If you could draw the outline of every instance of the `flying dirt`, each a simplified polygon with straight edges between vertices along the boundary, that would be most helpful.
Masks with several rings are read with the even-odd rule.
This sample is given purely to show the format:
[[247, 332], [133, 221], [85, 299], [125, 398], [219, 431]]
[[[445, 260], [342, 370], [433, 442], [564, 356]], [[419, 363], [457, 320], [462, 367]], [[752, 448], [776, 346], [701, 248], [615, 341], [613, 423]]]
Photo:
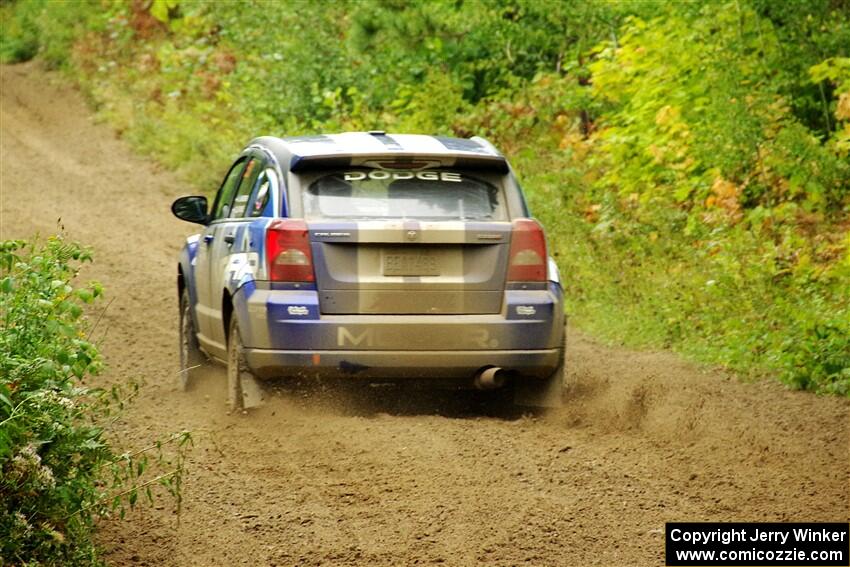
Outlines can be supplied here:
[[190, 227], [174, 218], [168, 208], [175, 197], [193, 192], [190, 186], [133, 151], [105, 125], [97, 123], [78, 92], [34, 64], [2, 67], [0, 107], [0, 238], [23, 238], [54, 233], [60, 223], [69, 237], [93, 247], [96, 261], [80, 277], [102, 281], [108, 294], [97, 338], [109, 368], [97, 381], [103, 385], [141, 378], [147, 385], [117, 427], [129, 447], [140, 446], [155, 436], [185, 429], [194, 431], [195, 447], [190, 454], [180, 523], [169, 505], [141, 508], [122, 520], [102, 520], [99, 539], [107, 561], [117, 565], [476, 565], [663, 565], [665, 521], [847, 521], [850, 515], [850, 401], [787, 390], [775, 381], [744, 382], [723, 372], [694, 366], [671, 354], [603, 347], [571, 329], [568, 333], [568, 387], [564, 407], [544, 414], [526, 414], [480, 402], [479, 394], [378, 389], [340, 383], [281, 385], [266, 406], [247, 415], [227, 413], [225, 372], [213, 368], [189, 393], [178, 392], [176, 254]]

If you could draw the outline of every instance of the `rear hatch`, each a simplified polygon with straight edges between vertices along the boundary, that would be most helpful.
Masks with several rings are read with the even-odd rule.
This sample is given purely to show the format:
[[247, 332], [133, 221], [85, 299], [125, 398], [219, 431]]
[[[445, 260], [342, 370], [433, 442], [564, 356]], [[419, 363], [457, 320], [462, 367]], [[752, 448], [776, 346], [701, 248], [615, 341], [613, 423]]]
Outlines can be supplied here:
[[306, 181], [302, 190], [321, 310], [324, 314], [484, 314], [501, 312], [510, 244], [511, 225], [508, 219], [500, 174], [454, 169], [405, 170], [358, 167], [312, 174]]

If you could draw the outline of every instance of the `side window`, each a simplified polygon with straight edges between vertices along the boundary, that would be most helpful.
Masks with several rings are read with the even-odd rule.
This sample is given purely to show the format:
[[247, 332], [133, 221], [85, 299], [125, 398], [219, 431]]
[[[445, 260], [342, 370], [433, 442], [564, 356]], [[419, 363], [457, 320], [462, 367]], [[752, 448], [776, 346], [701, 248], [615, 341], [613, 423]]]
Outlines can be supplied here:
[[242, 174], [240, 184], [235, 196], [230, 210], [228, 216], [232, 218], [242, 218], [245, 214], [249, 199], [256, 184], [257, 179], [262, 169], [262, 162], [256, 158], [251, 158], [244, 170]]
[[229, 216], [230, 208], [234, 193], [236, 190], [242, 177], [242, 173], [245, 165], [245, 158], [242, 158], [233, 165], [218, 192], [214, 208], [213, 219], [220, 219]]
[[271, 194], [277, 183], [273, 184], [275, 179], [275, 172], [271, 169], [265, 169], [258, 177], [255, 189], [248, 204], [247, 216], [254, 217], [260, 217], [265, 209], [266, 205], [271, 197]]

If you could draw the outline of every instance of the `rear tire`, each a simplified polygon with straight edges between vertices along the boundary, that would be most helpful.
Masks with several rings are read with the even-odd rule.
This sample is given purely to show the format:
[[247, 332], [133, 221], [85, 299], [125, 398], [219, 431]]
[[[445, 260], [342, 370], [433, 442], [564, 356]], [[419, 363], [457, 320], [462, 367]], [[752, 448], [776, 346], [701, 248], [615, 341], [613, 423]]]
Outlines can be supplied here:
[[235, 314], [231, 318], [229, 326], [227, 360], [228, 394], [228, 406], [232, 412], [241, 412], [245, 410], [263, 405], [264, 397], [260, 384], [251, 372], [246, 363], [244, 355], [244, 349], [237, 320]]
[[179, 342], [180, 370], [178, 376], [178, 388], [182, 391], [187, 391], [199, 377], [206, 362], [206, 357], [200, 349], [191, 312], [191, 304], [187, 288], [182, 290], [179, 301]]

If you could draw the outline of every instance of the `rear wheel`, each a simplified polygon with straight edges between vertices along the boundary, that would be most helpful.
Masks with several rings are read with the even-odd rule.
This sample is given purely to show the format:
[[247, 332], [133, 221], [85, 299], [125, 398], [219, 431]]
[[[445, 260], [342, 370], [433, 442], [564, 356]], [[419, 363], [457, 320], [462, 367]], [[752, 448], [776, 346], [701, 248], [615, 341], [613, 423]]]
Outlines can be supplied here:
[[197, 380], [206, 361], [206, 358], [200, 349], [191, 312], [191, 305], [188, 290], [183, 289], [180, 296], [179, 305], [179, 344], [180, 366], [178, 386], [181, 390], [185, 391], [190, 388], [192, 383]]
[[244, 347], [235, 313], [230, 320], [228, 338], [227, 374], [228, 380], [228, 404], [231, 411], [241, 411], [262, 405], [264, 397], [262, 389], [259, 383], [251, 372], [246, 363], [244, 355]]

